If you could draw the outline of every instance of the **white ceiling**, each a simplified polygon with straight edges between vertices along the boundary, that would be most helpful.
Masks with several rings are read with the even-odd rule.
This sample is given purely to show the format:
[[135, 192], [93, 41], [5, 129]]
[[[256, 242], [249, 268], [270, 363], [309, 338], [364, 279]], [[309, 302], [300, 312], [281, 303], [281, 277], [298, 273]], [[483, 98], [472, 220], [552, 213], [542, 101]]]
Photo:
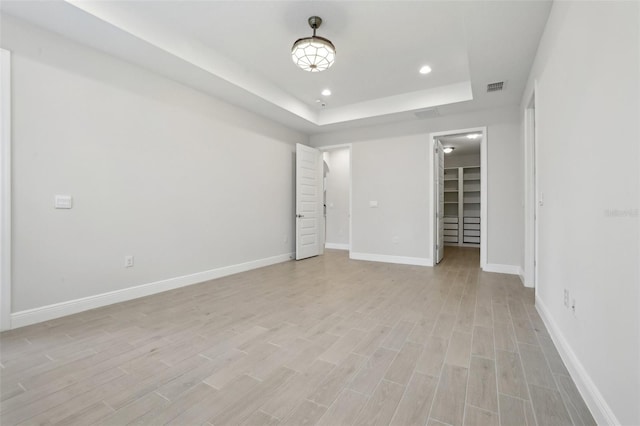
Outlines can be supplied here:
[[480, 154], [481, 138], [473, 139], [466, 137], [470, 134], [482, 134], [479, 132], [470, 132], [444, 136], [438, 137], [444, 148], [445, 147], [453, 147], [454, 151], [448, 155], [452, 156], [455, 155], [463, 155]]
[[[0, 10], [99, 49], [307, 133], [385, 122], [421, 118], [417, 111], [438, 108], [430, 113], [443, 115], [515, 104], [519, 102], [550, 8], [550, 1], [290, 1], [104, 1], [54, 0], [38, 2], [8, 0], [0, 2]], [[306, 19], [313, 15], [321, 16], [324, 22], [316, 34], [330, 39], [336, 47], [336, 62], [329, 70], [319, 73], [308, 73], [297, 68], [290, 59], [290, 47], [296, 39], [312, 34]], [[486, 93], [486, 84], [506, 80], [506, 90], [495, 93]], [[434, 69], [430, 75], [420, 75], [417, 70], [426, 63]], [[319, 94], [325, 88], [331, 89], [332, 96], [324, 98]], [[322, 99], [327, 103], [323, 109], [316, 99]]]

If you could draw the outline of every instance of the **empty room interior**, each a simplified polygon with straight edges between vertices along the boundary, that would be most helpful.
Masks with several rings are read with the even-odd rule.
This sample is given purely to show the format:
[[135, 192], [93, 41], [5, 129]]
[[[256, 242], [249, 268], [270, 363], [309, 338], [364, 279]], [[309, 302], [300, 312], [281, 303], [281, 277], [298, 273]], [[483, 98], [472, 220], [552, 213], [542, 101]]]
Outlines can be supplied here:
[[640, 425], [640, 1], [270, 1], [159, 1], [3, 0], [0, 4], [0, 419], [1, 425], [392, 425], [451, 426]]

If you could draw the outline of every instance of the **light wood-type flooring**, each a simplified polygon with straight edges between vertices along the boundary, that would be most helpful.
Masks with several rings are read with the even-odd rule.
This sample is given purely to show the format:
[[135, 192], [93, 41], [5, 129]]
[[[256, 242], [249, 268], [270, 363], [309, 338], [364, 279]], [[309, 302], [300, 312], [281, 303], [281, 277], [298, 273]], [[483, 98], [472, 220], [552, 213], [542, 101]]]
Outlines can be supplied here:
[[1, 337], [1, 424], [124, 425], [128, 424], [221, 425], [449, 425], [595, 425], [535, 309], [533, 290], [524, 288], [516, 276], [480, 272], [478, 249], [447, 248], [444, 262], [434, 268], [353, 261], [343, 251], [326, 251], [326, 255], [297, 262], [292, 261], [3, 333]]

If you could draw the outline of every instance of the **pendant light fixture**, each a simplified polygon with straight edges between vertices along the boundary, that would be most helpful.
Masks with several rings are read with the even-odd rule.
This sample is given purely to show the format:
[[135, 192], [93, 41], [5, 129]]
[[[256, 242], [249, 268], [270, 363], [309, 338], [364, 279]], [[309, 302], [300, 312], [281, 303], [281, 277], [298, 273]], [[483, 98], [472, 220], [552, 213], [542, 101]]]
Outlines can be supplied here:
[[313, 36], [299, 39], [293, 45], [291, 50], [292, 60], [297, 66], [306, 71], [313, 72], [318, 72], [326, 70], [333, 65], [335, 58], [335, 48], [331, 41], [325, 38], [316, 35], [316, 30], [322, 23], [322, 19], [317, 16], [313, 16], [308, 19], [309, 26], [313, 29]]

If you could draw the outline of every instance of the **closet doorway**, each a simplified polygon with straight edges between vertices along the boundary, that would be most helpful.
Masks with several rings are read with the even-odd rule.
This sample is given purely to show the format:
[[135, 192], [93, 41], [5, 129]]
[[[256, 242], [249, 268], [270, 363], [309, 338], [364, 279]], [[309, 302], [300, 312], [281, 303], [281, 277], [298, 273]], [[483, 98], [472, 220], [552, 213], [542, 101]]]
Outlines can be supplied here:
[[482, 268], [486, 263], [486, 198], [486, 128], [475, 128], [437, 133], [431, 135], [434, 162], [433, 163], [433, 204], [434, 265], [446, 261], [448, 251], [466, 249], [472, 256], [475, 248]]

